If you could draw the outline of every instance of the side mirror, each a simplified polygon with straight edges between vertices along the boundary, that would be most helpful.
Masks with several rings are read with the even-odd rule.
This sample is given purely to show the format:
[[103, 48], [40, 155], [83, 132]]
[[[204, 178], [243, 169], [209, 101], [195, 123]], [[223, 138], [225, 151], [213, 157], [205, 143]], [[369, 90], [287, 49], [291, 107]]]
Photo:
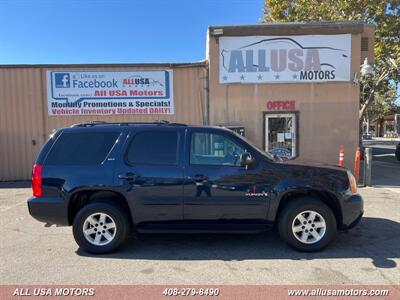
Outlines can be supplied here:
[[286, 160], [282, 159], [284, 158], [277, 155], [273, 155], [274, 161], [279, 162], [281, 163], [285, 161]]
[[250, 153], [246, 152], [244, 152], [240, 157], [240, 165], [246, 167], [246, 168], [254, 162], [254, 158], [253, 157]]

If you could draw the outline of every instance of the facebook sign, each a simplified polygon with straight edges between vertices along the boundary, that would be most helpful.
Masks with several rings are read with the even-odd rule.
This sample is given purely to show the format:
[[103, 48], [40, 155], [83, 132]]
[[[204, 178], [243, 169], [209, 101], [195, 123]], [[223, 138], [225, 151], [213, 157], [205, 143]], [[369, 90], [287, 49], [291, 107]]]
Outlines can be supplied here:
[[173, 90], [173, 70], [122, 71], [112, 70], [102, 71], [98, 70], [88, 71], [71, 71], [70, 70], [47, 70], [46, 74], [48, 105], [48, 115], [63, 115], [67, 116], [76, 115], [117, 115], [121, 114], [174, 115]]
[[68, 73], [56, 73], [54, 74], [55, 78], [55, 87], [58, 88], [70, 88], [70, 74]]

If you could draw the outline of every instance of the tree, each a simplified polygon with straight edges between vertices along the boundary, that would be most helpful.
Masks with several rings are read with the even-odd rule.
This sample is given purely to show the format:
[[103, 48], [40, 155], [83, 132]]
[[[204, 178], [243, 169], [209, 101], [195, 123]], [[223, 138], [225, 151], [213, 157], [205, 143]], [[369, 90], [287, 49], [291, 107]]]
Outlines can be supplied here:
[[[367, 128], [369, 129], [369, 124], [373, 121], [378, 121], [378, 124], [382, 122], [384, 117], [390, 115], [394, 115], [396, 112], [396, 105], [395, 103], [397, 95], [396, 90], [391, 84], [389, 90], [383, 94], [377, 94], [374, 100], [368, 107], [363, 117], [363, 123], [367, 124]], [[380, 133], [376, 131], [377, 135]]]
[[323, 21], [356, 20], [362, 21], [376, 25], [376, 36], [374, 48], [375, 52], [374, 75], [360, 79], [360, 85], [361, 93], [359, 118], [361, 122], [369, 106], [373, 104], [375, 97], [380, 98], [385, 97], [390, 90], [396, 89], [399, 83], [400, 75], [398, 67], [400, 64], [400, 15], [399, 17], [400, 4], [400, 0], [290, 0], [266, 0], [264, 7], [264, 14], [263, 23], [278, 22], [300, 22]]

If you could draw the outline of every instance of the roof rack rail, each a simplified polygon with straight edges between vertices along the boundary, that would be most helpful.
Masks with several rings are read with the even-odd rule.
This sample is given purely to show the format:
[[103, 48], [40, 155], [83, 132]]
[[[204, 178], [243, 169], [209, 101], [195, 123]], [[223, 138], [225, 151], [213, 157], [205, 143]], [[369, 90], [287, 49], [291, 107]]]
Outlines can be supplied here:
[[182, 123], [170, 123], [169, 121], [163, 120], [157, 120], [153, 122], [112, 122], [98, 121], [94, 121], [82, 123], [73, 124], [71, 127], [88, 127], [100, 125], [115, 125], [121, 126], [142, 125], [160, 125], [181, 126], [187, 126], [186, 124]]
[[158, 124], [163, 125], [161, 124], [167, 125], [182, 126], [187, 126], [187, 124], [174, 122], [170, 122], [166, 120], [156, 120], [152, 123], [154, 124]]
[[90, 121], [92, 122], [78, 123], [71, 125], [71, 127], [81, 127], [94, 126], [100, 124], [107, 124], [107, 122], [103, 121]]
[[154, 122], [156, 123], [169, 124], [170, 122], [166, 120], [155, 120]]

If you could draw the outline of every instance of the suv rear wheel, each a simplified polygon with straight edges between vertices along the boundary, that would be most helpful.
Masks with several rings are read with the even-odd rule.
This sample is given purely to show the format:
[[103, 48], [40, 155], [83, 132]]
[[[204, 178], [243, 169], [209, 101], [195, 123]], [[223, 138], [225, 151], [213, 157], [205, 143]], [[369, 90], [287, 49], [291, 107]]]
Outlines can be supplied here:
[[100, 202], [86, 205], [79, 211], [74, 220], [73, 225], [73, 234], [76, 242], [85, 251], [93, 253], [107, 253], [116, 250], [127, 238], [129, 230], [129, 222], [127, 216], [118, 207], [108, 203]]
[[278, 222], [278, 228], [281, 238], [291, 246], [297, 250], [310, 252], [319, 250], [327, 246], [335, 238], [337, 233], [336, 220], [334, 215], [330, 208], [321, 201], [311, 198], [298, 198], [286, 206], [280, 215]]

